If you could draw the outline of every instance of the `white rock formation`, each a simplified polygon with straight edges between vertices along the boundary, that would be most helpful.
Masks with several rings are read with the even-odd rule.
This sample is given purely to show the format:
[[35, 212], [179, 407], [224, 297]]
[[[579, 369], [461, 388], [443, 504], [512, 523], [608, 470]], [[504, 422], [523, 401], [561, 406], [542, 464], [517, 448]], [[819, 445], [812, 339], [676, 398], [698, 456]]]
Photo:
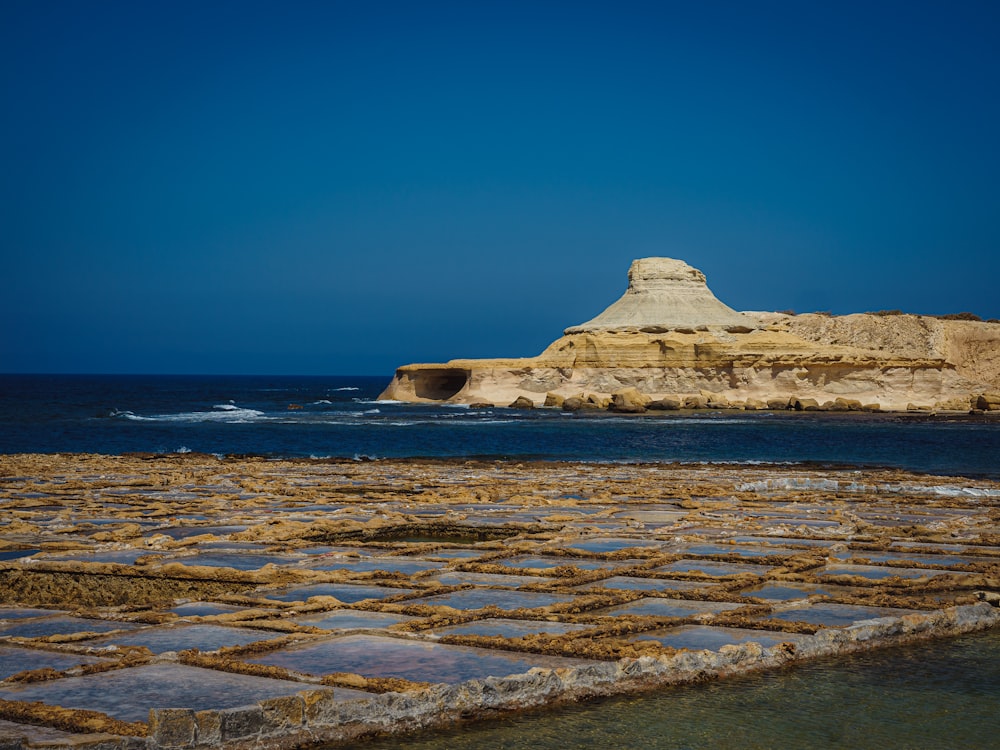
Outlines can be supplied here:
[[628, 272], [628, 288], [624, 295], [592, 320], [566, 329], [565, 334], [581, 333], [631, 328], [654, 331], [662, 331], [705, 326], [738, 327], [751, 328], [755, 326], [754, 322], [718, 300], [708, 287], [703, 273], [683, 261], [669, 258], [644, 258], [633, 261]]

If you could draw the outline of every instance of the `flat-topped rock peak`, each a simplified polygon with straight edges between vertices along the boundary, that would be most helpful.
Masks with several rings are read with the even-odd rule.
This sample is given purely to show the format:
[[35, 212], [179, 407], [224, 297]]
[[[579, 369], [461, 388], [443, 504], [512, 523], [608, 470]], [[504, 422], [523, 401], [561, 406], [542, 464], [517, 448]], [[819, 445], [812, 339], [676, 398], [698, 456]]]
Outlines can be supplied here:
[[737, 312], [714, 297], [702, 272], [679, 259], [644, 258], [632, 262], [625, 294], [590, 321], [570, 328], [538, 356], [512, 359], [455, 360], [442, 364], [414, 364], [401, 367], [380, 398], [407, 401], [526, 407], [603, 408], [629, 412], [681, 408], [802, 409], [916, 411], [1000, 411], [1000, 324], [963, 319], [944, 319], [920, 315], [863, 313], [848, 315]]
[[755, 322], [721, 302], [708, 288], [705, 275], [699, 270], [680, 260], [660, 257], [633, 260], [628, 272], [628, 288], [623, 296], [590, 321], [565, 329], [566, 334], [631, 328], [664, 330], [705, 326], [738, 327], [752, 327]]

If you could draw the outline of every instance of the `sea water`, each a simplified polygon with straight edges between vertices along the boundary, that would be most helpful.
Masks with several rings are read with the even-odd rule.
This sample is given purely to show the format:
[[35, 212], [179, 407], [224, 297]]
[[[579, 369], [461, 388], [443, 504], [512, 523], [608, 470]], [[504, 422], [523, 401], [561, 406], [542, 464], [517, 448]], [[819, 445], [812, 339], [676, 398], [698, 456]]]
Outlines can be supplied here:
[[895, 467], [919, 471], [1000, 478], [1000, 420], [988, 417], [721, 411], [671, 412], [631, 416], [592, 412], [567, 414], [558, 410], [472, 409], [460, 406], [420, 405], [376, 401], [390, 377], [1, 375], [0, 380], [0, 453], [43, 452], [196, 452], [276, 456], [370, 458], [433, 456], [601, 461], [819, 463]]

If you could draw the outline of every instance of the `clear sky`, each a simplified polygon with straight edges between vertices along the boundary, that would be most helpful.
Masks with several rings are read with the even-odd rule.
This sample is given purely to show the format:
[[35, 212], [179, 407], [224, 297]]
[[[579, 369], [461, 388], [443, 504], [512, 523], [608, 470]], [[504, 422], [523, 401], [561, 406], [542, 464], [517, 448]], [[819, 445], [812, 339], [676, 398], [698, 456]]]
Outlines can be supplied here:
[[681, 258], [704, 271], [715, 294], [735, 309], [852, 312], [896, 308], [919, 313], [970, 312], [1000, 318], [1000, 2], [766, 2], [514, 2], [338, 2], [1, 0], [0, 8], [0, 372], [387, 374], [404, 362], [536, 354], [569, 326], [593, 317], [623, 292], [630, 260], [655, 255]]

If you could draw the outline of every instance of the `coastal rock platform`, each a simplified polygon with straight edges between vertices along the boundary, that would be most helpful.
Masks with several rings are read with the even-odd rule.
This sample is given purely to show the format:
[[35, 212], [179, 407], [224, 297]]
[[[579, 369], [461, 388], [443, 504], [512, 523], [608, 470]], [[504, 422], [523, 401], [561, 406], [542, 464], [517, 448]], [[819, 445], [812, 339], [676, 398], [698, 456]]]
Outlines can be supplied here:
[[779, 465], [739, 466], [652, 464], [529, 463], [465, 460], [275, 460], [182, 455], [0, 455], [0, 743], [4, 748], [65, 747], [116, 749], [293, 747], [336, 743], [600, 695], [650, 689], [786, 665], [793, 661], [995, 627], [1000, 620], [1000, 482], [882, 470]]
[[380, 398], [400, 401], [561, 407], [568, 401], [603, 409], [613, 405], [614, 394], [633, 389], [643, 396], [644, 405], [627, 413], [688, 408], [904, 411], [1000, 411], [1000, 322], [983, 322], [970, 315], [932, 317], [889, 311], [848, 315], [736, 312], [711, 294], [703, 274], [682, 261], [668, 258], [645, 258], [632, 262], [626, 294], [594, 319], [571, 328], [536, 357], [509, 359], [457, 359], [441, 364], [413, 364], [400, 367]]

